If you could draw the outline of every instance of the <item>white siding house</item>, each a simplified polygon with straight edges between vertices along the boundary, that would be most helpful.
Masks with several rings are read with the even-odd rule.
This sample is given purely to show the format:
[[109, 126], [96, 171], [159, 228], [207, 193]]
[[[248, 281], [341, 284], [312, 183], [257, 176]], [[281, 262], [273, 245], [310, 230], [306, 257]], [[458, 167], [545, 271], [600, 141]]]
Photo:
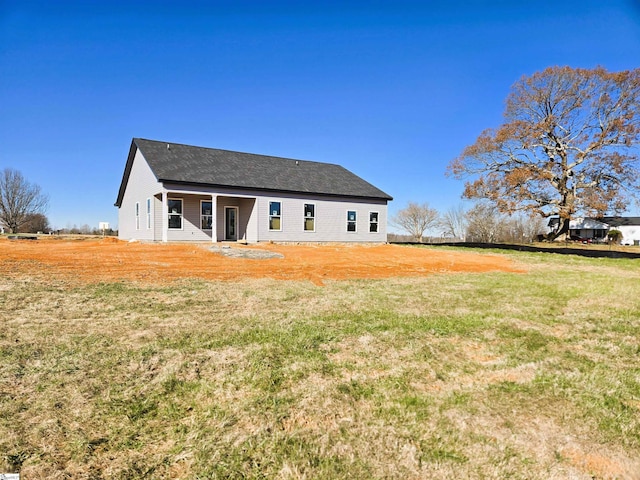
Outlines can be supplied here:
[[640, 245], [640, 217], [603, 217], [603, 221], [607, 223], [611, 229], [619, 230], [623, 236], [621, 241], [623, 245]]
[[[605, 241], [610, 230], [619, 230], [622, 234], [621, 244], [626, 245], [640, 245], [640, 217], [633, 217], [607, 216], [596, 218], [580, 217], [570, 221], [570, 238], [573, 239], [593, 241]], [[551, 232], [559, 229], [559, 222], [557, 216], [550, 219], [548, 226]]]
[[386, 242], [387, 204], [393, 198], [339, 165], [243, 153], [134, 138], [132, 142], [115, 206], [119, 209], [119, 238], [126, 240], [170, 241], [319, 242]]

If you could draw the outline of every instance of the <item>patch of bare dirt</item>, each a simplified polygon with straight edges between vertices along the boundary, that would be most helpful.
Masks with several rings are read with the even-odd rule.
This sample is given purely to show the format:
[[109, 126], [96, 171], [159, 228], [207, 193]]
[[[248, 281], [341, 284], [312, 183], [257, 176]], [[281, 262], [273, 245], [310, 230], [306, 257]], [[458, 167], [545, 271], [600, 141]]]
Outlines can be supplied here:
[[246, 278], [270, 278], [282, 280], [308, 280], [320, 286], [325, 280], [376, 279], [395, 277], [417, 277], [440, 273], [525, 272], [509, 258], [496, 255], [437, 250], [395, 245], [294, 245], [260, 244], [256, 246], [233, 245], [230, 250], [234, 253], [214, 251], [211, 244], [174, 244], [121, 242], [111, 238], [86, 240], [58, 240], [42, 238], [36, 241], [22, 241], [0, 240], [0, 268], [4, 275], [23, 278], [49, 278], [75, 282], [105, 282], [125, 280], [146, 283], [163, 283], [185, 278], [194, 278], [210, 280], [234, 280]]

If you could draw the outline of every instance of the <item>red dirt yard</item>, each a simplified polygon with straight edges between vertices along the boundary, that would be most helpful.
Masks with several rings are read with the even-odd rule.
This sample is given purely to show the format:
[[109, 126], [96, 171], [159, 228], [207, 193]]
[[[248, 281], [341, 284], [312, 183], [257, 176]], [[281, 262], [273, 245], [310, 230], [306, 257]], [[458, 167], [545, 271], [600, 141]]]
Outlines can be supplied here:
[[[308, 280], [320, 286], [325, 280], [362, 279], [375, 279], [395, 277], [414, 277], [440, 273], [472, 272], [477, 273], [494, 271], [511, 272], [524, 272], [511, 260], [503, 256], [394, 245], [294, 245], [260, 244], [255, 246], [229, 245], [230, 250], [217, 245], [212, 252], [212, 244], [173, 244], [125, 242], [112, 238], [83, 240], [54, 237], [41, 237], [37, 240], [0, 240], [0, 264], [4, 274], [16, 278], [40, 278], [45, 277], [74, 282], [87, 283], [122, 281], [159, 284], [179, 279], [193, 278], [211, 280], [236, 280], [244, 278], [270, 278], [282, 280]], [[244, 258], [266, 252], [283, 255], [281, 258]], [[223, 255], [231, 251], [241, 257]]]

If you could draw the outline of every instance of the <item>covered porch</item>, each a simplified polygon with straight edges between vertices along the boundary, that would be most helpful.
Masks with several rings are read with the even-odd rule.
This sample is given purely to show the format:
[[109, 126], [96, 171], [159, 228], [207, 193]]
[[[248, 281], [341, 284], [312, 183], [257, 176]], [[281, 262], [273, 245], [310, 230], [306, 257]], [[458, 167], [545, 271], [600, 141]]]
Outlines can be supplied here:
[[161, 215], [155, 215], [156, 233], [155, 238], [164, 242], [173, 241], [183, 241], [238, 242], [253, 243], [258, 241], [257, 201], [256, 197], [238, 195], [225, 195], [172, 189], [163, 191], [155, 196], [155, 202]]

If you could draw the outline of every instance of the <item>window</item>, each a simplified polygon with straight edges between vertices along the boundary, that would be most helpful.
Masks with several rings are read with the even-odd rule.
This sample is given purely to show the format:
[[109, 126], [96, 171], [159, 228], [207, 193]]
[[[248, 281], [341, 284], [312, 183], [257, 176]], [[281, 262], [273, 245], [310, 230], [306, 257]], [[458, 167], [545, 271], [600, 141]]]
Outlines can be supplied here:
[[356, 232], [356, 211], [347, 211], [347, 232]]
[[276, 231], [282, 231], [281, 222], [281, 202], [269, 202], [269, 230]]
[[151, 229], [151, 218], [152, 220], [151, 213], [151, 200], [149, 197], [146, 201], [146, 207], [147, 225], [147, 229]]
[[315, 204], [304, 204], [304, 231], [308, 231], [312, 232], [315, 231]]
[[168, 199], [168, 229], [182, 229], [182, 216], [183, 204], [182, 199]]
[[201, 230], [212, 230], [212, 222], [213, 218], [212, 211], [212, 201], [201, 201]]
[[369, 232], [372, 233], [377, 233], [378, 231], [378, 223], [379, 213], [377, 212], [369, 212]]
[[140, 206], [139, 202], [136, 202], [135, 205], [135, 226], [136, 230], [139, 230], [140, 228]]

